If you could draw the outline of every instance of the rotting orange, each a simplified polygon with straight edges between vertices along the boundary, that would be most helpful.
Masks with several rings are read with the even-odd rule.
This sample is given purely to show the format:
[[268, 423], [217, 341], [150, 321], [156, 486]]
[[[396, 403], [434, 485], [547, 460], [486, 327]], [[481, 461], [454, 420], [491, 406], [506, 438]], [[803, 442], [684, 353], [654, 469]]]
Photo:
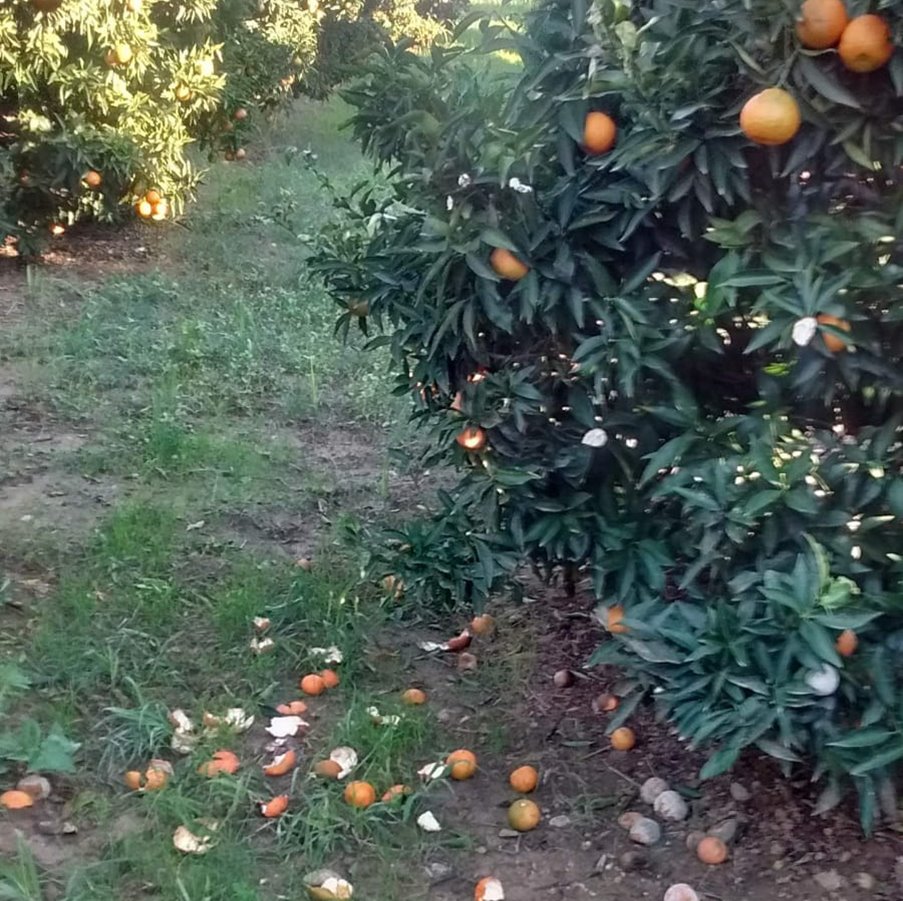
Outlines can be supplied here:
[[516, 281], [522, 279], [529, 271], [529, 267], [513, 253], [505, 248], [496, 247], [490, 255], [490, 263], [494, 271], [505, 280]]
[[293, 770], [297, 763], [297, 756], [294, 750], [289, 749], [285, 752], [276, 756], [271, 762], [263, 767], [263, 771], [266, 776], [272, 777], [276, 777], [285, 775]]
[[[847, 347], [847, 343], [842, 339], [836, 335], [827, 331], [822, 331], [822, 338], [828, 351], [834, 354], [845, 351]], [[827, 314], [821, 314], [816, 317], [817, 322], [822, 325], [827, 325], [847, 333], [851, 332], [851, 324], [846, 320]]]
[[801, 124], [801, 114], [796, 101], [790, 93], [781, 88], [772, 87], [764, 90], [756, 94], [745, 103], [740, 113], [740, 126], [743, 132], [751, 141], [766, 146], [776, 146], [788, 143], [797, 133]]
[[495, 619], [489, 614], [484, 613], [473, 618], [470, 625], [470, 630], [474, 635], [483, 636], [490, 635], [495, 629]]
[[336, 688], [340, 683], [340, 678], [334, 670], [330, 669], [325, 669], [319, 674], [327, 689]]
[[796, 25], [796, 32], [803, 46], [812, 49], [827, 49], [837, 44], [849, 22], [849, 18], [843, 0], [806, 0], [802, 5]]
[[329, 779], [338, 779], [342, 769], [339, 763], [333, 760], [329, 759], [317, 762], [313, 768], [313, 772], [318, 776]]
[[288, 808], [289, 804], [289, 799], [287, 795], [279, 795], [266, 802], [259, 802], [261, 815], [267, 818], [275, 818], [284, 814]]
[[610, 739], [611, 745], [613, 749], [621, 751], [630, 751], [636, 744], [636, 736], [633, 730], [628, 727], [619, 727], [612, 732]]
[[608, 114], [598, 111], [592, 111], [585, 118], [582, 146], [586, 152], [597, 155], [608, 152], [615, 145], [617, 134], [617, 126], [615, 122]]
[[505, 896], [502, 884], [497, 878], [490, 876], [480, 879], [475, 887], [474, 896], [475, 901], [505, 901]]
[[300, 700], [295, 700], [290, 702], [278, 705], [275, 711], [281, 715], [302, 715], [307, 712], [308, 708], [307, 704]]
[[478, 452], [485, 447], [487, 440], [486, 432], [481, 427], [468, 427], [458, 434], [456, 438], [457, 443], [466, 450], [473, 453]]
[[619, 706], [620, 702], [618, 697], [612, 693], [608, 692], [598, 695], [594, 702], [594, 706], [598, 712], [602, 712], [609, 713], [615, 711]]
[[372, 805], [376, 800], [376, 793], [374, 788], [370, 783], [363, 781], [355, 781], [349, 783], [346, 787], [343, 794], [344, 800], [350, 805], [357, 808], [366, 808]]
[[856, 632], [850, 629], [845, 629], [837, 638], [835, 645], [838, 654], [844, 657], [849, 657], [853, 655], [857, 649], [859, 641]]
[[457, 781], [463, 781], [469, 779], [475, 774], [477, 767], [477, 759], [474, 753], [466, 749], [458, 749], [449, 754], [446, 760], [446, 764], [449, 768], [449, 774], [451, 778]]
[[300, 689], [306, 694], [312, 696], [317, 696], [323, 694], [327, 687], [322, 675], [310, 674], [303, 677], [300, 681]]
[[533, 801], [526, 799], [519, 799], [511, 804], [508, 811], [508, 822], [510, 827], [519, 832], [531, 831], [538, 825], [541, 819], [541, 812], [539, 806]]
[[34, 803], [34, 799], [29, 793], [18, 790], [10, 790], [0, 794], [0, 807], [10, 810], [17, 810], [32, 807]]
[[88, 170], [83, 177], [84, 182], [89, 188], [96, 189], [100, 187], [102, 183], [102, 177], [100, 173], [95, 170]]
[[606, 616], [606, 630], [613, 634], [623, 634], [629, 631], [628, 627], [622, 624], [624, 616], [624, 610], [623, 606], [617, 604], [607, 608]]
[[696, 850], [699, 860], [710, 865], [717, 865], [722, 863], [728, 858], [728, 848], [724, 841], [717, 837], [713, 836], [707, 836], [699, 842]]
[[228, 750], [218, 750], [213, 755], [212, 759], [204, 763], [198, 768], [198, 772], [203, 776], [212, 777], [225, 773], [231, 775], [237, 772], [240, 766], [239, 760], [236, 754]]
[[397, 784], [390, 787], [383, 795], [381, 799], [382, 803], [393, 803], [398, 801], [407, 795], [411, 794], [412, 789], [408, 786], [403, 784]]
[[891, 40], [890, 27], [885, 19], [875, 14], [867, 14], [853, 18], [844, 30], [838, 45], [838, 53], [845, 67], [850, 70], [859, 73], [873, 72], [888, 63], [894, 53], [894, 46]]
[[412, 706], [418, 706], [426, 703], [427, 699], [426, 693], [420, 689], [416, 688], [410, 688], [402, 693], [402, 702], [407, 705]]
[[526, 794], [535, 790], [538, 784], [539, 778], [539, 772], [532, 766], [526, 765], [513, 770], [509, 777], [509, 783], [514, 790], [519, 793]]

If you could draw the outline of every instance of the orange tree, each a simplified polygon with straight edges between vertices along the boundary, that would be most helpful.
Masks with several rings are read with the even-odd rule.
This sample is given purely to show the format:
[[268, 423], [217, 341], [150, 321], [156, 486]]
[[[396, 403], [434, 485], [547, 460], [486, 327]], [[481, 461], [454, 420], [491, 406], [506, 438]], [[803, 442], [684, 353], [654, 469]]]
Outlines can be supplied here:
[[824, 786], [818, 809], [827, 810], [854, 786], [866, 829], [892, 800], [892, 775], [903, 754], [903, 477], [903, 267], [903, 140], [899, 116], [903, 86], [903, 1], [765, 1], [545, 0], [530, 14], [522, 34], [484, 23], [486, 45], [517, 47], [525, 66], [512, 83], [458, 49], [387, 52], [346, 96], [357, 107], [354, 126], [367, 152], [389, 166], [392, 194], [360, 193], [340, 201], [345, 215], [323, 237], [315, 262], [344, 310], [339, 326], [382, 327], [373, 343], [387, 345], [398, 370], [398, 391], [410, 393], [431, 441], [427, 459], [456, 463], [464, 475], [431, 519], [400, 526], [372, 553], [395, 591], [475, 604], [516, 576], [522, 563], [589, 579], [611, 631], [594, 660], [624, 665], [636, 678], [610, 728], [620, 725], [647, 691], [688, 742], [713, 748], [703, 775], [728, 770], [743, 749], [754, 745], [787, 767], [806, 758]]

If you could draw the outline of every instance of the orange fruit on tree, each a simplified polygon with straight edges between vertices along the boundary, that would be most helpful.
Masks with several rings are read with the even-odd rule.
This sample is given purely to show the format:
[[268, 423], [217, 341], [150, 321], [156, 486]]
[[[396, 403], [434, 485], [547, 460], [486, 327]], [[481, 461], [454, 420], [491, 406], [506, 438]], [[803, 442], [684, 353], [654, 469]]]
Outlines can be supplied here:
[[616, 604], [608, 608], [606, 614], [606, 629], [613, 634], [623, 634], [629, 631], [627, 626], [623, 625], [622, 621], [624, 617], [624, 607]]
[[486, 432], [482, 428], [476, 427], [469, 427], [460, 432], [456, 439], [456, 441], [461, 447], [470, 452], [477, 452], [481, 450], [485, 447], [487, 440]]
[[355, 781], [348, 784], [345, 789], [343, 795], [345, 801], [353, 807], [362, 808], [366, 808], [376, 802], [376, 793], [374, 788], [370, 783], [362, 781]]
[[389, 788], [384, 794], [380, 800], [384, 803], [392, 803], [399, 800], [405, 796], [412, 793], [410, 787], [403, 784], [397, 784]]
[[477, 767], [477, 759], [473, 752], [466, 749], [458, 749], [449, 754], [446, 760], [446, 764], [449, 768], [449, 774], [452, 779], [459, 781], [463, 781], [469, 779], [475, 774]]
[[633, 730], [628, 727], [619, 727], [612, 732], [610, 739], [611, 745], [615, 750], [624, 751], [630, 751], [636, 744], [636, 736]]
[[183, 103], [191, 100], [193, 95], [191, 89], [186, 85], [182, 83], [177, 86], [174, 92], [176, 99]]
[[508, 823], [511, 828], [520, 832], [532, 831], [538, 825], [541, 819], [541, 812], [539, 806], [533, 801], [526, 799], [519, 799], [511, 804], [508, 811]]
[[281, 704], [276, 707], [276, 712], [282, 715], [302, 715], [307, 711], [308, 707], [306, 703], [300, 700], [296, 700], [287, 703]]
[[327, 689], [336, 688], [340, 683], [340, 679], [337, 673], [331, 669], [325, 669], [318, 674], [323, 681]]
[[858, 637], [855, 631], [846, 628], [837, 638], [835, 645], [838, 654], [844, 657], [849, 657], [854, 654], [858, 646]]
[[305, 694], [313, 696], [321, 695], [328, 688], [322, 676], [315, 674], [310, 674], [303, 677], [300, 681], [300, 688]]
[[844, 30], [838, 45], [838, 53], [843, 63], [849, 70], [860, 73], [872, 72], [884, 66], [890, 59], [894, 51], [889, 24], [879, 15], [867, 14], [852, 19]]
[[806, 0], [802, 5], [796, 25], [796, 32], [803, 46], [812, 49], [826, 49], [837, 44], [849, 22], [849, 18], [843, 0]]
[[617, 128], [615, 121], [606, 113], [598, 111], [593, 111], [586, 116], [584, 127], [582, 146], [589, 154], [601, 154], [610, 150], [616, 142]]
[[[851, 327], [849, 322], [834, 316], [826, 314], [820, 314], [815, 318], [819, 324], [831, 326], [844, 332], [850, 333]], [[845, 341], [836, 335], [823, 330], [822, 337], [827, 349], [834, 354], [846, 350], [847, 345]]]
[[801, 115], [796, 101], [790, 93], [781, 88], [772, 87], [764, 90], [756, 94], [745, 103], [740, 113], [740, 125], [743, 132], [751, 141], [766, 146], [777, 146], [788, 142], [795, 136], [801, 126]]
[[161, 221], [166, 218], [169, 210], [168, 202], [164, 199], [162, 199], [152, 206], [152, 218], [156, 221]]
[[470, 630], [474, 635], [483, 636], [491, 634], [495, 628], [495, 619], [489, 614], [482, 614], [473, 618], [470, 625]]
[[98, 189], [102, 183], [102, 177], [100, 173], [95, 170], [88, 170], [83, 177], [85, 184], [92, 189]]
[[204, 763], [197, 769], [202, 776], [213, 777], [222, 773], [231, 774], [236, 773], [240, 766], [239, 760], [236, 754], [228, 750], [218, 750], [213, 755], [212, 759]]
[[493, 269], [498, 275], [507, 280], [516, 281], [524, 277], [529, 272], [529, 267], [512, 252], [504, 248], [496, 247], [490, 255], [490, 263]]
[[10, 810], [15, 810], [27, 808], [33, 806], [34, 800], [32, 796], [26, 792], [18, 790], [10, 790], [0, 794], [0, 807]]
[[141, 199], [136, 206], [137, 214], [142, 218], [148, 219], [153, 215], [154, 207], [147, 199]]
[[710, 865], [715, 865], [723, 863], [728, 858], [728, 848], [724, 841], [717, 837], [713, 836], [707, 836], [699, 842], [696, 850], [699, 860]]
[[416, 688], [408, 688], [402, 695], [402, 702], [407, 705], [414, 706], [418, 706], [426, 703], [427, 699], [426, 693], [420, 689]]
[[509, 777], [509, 782], [512, 788], [517, 792], [525, 794], [534, 791], [538, 785], [539, 777], [538, 771], [533, 767], [528, 765], [519, 767], [512, 772]]
[[112, 49], [112, 56], [113, 60], [116, 65], [126, 65], [132, 58], [133, 52], [130, 46], [125, 43], [116, 44]]
[[143, 198], [152, 205], [159, 203], [162, 199], [162, 195], [156, 189], [152, 189], [147, 191]]
[[321, 777], [331, 779], [338, 779], [342, 769], [339, 763], [330, 759], [320, 761], [315, 764], [313, 768], [314, 773]]

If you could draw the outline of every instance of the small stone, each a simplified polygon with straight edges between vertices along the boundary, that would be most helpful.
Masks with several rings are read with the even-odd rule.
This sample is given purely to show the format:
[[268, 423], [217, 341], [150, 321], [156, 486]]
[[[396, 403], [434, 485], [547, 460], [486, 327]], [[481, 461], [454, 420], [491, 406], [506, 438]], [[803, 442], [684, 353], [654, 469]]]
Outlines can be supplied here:
[[647, 868], [649, 864], [649, 859], [647, 854], [643, 852], [634, 850], [625, 852], [620, 855], [618, 861], [620, 866], [624, 871], [628, 872], [640, 870]]
[[631, 829], [636, 822], [644, 818], [641, 813], [634, 811], [626, 811], [618, 817], [618, 825], [627, 830]]
[[608, 854], [604, 853], [598, 858], [593, 868], [593, 873], [599, 873], [603, 872], [606, 868], [608, 864], [609, 859]]
[[695, 853], [700, 843], [705, 837], [705, 833], [698, 831], [691, 831], [686, 838], [686, 845], [689, 851]]
[[835, 892], [840, 890], [844, 884], [843, 878], [834, 870], [817, 872], [813, 877], [814, 881], [827, 892]]
[[689, 809], [687, 803], [679, 793], [672, 790], [662, 792], [655, 800], [654, 805], [655, 813], [664, 819], [677, 822], [685, 820], [689, 813]]
[[739, 827], [739, 820], [735, 817], [731, 817], [719, 823], [714, 827], [708, 830], [709, 835], [719, 838], [726, 844], [730, 844], [735, 840]]
[[505, 828], [500, 829], [498, 834], [500, 838], [508, 839], [520, 837], [521, 833], [511, 829]]
[[648, 846], [652, 845], [659, 841], [661, 837], [661, 827], [657, 822], [649, 818], [641, 817], [630, 829], [629, 834], [629, 838], [636, 843]]
[[733, 782], [730, 786], [730, 793], [732, 798], [736, 801], [740, 803], [746, 802], [750, 800], [751, 794], [749, 790], [739, 782]]
[[444, 881], [452, 877], [454, 873], [453, 867], [448, 863], [441, 861], [434, 861], [425, 865], [425, 871], [431, 883], [436, 883]]
[[486, 846], [477, 846], [475, 849], [475, 853], [479, 855], [484, 855], [488, 853]]
[[566, 815], [559, 815], [551, 818], [548, 822], [551, 827], [556, 828], [565, 828], [569, 826], [571, 822], [569, 817]]
[[872, 875], [866, 872], [861, 872], [856, 875], [855, 880], [856, 884], [865, 891], [873, 891], [876, 885], [876, 880]]
[[651, 777], [644, 782], [640, 790], [640, 797], [646, 804], [653, 805], [658, 797], [664, 792], [668, 791], [670, 787], [666, 781], [658, 777]]

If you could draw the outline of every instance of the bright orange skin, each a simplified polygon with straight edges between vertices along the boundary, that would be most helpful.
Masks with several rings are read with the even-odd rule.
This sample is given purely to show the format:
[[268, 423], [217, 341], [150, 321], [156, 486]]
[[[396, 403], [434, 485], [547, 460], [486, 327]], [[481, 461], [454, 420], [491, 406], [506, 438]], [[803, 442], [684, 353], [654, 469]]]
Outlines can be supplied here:
[[16, 810], [28, 808], [33, 806], [34, 800], [31, 795], [26, 792], [18, 790], [10, 790], [0, 794], [0, 807], [10, 810]]
[[491, 634], [495, 628], [495, 619], [489, 614], [483, 614], [474, 617], [470, 625], [470, 630], [474, 635], [483, 636]]
[[837, 653], [844, 657], [849, 657], [853, 655], [857, 649], [859, 643], [857, 634], [853, 630], [847, 629], [842, 632], [838, 637], [836, 641], [835, 646]]
[[541, 819], [541, 810], [535, 802], [525, 799], [521, 799], [512, 803], [508, 811], [508, 818], [509, 826], [517, 831], [522, 832], [530, 831], [538, 825]]
[[311, 674], [303, 677], [300, 682], [300, 687], [301, 691], [308, 695], [315, 696], [323, 694], [326, 690], [327, 686], [321, 675]]
[[503, 278], [512, 281], [521, 280], [529, 271], [529, 267], [512, 252], [504, 248], [495, 248], [490, 255], [490, 263], [494, 271]]
[[632, 729], [625, 727], [620, 727], [613, 732], [610, 738], [611, 745], [613, 749], [621, 751], [630, 751], [636, 744], [636, 736]]
[[487, 440], [486, 432], [482, 428], [476, 427], [468, 427], [457, 436], [456, 441], [461, 447], [470, 452], [478, 452], [485, 447]]
[[450, 769], [449, 774], [451, 778], [457, 781], [463, 781], [469, 779], [475, 774], [477, 767], [477, 758], [471, 751], [464, 749], [459, 749], [451, 753], [446, 760], [446, 764]]
[[154, 205], [158, 203], [162, 200], [162, 195], [156, 189], [152, 189], [147, 192], [146, 193], [144, 198], [149, 204]]
[[306, 703], [300, 700], [296, 700], [285, 704], [281, 704], [276, 707], [276, 712], [282, 715], [302, 715], [307, 711], [308, 707]]
[[726, 844], [719, 838], [712, 836], [707, 836], [702, 839], [697, 847], [697, 857], [704, 863], [711, 865], [717, 865], [722, 863], [728, 858], [728, 850]]
[[290, 749], [283, 754], [278, 756], [269, 764], [263, 767], [263, 771], [266, 776], [275, 777], [285, 775], [295, 768], [297, 761], [297, 756], [294, 750]]
[[535, 790], [538, 784], [539, 778], [538, 770], [531, 766], [523, 766], [514, 770], [509, 777], [509, 782], [512, 788], [519, 793], [526, 794]]
[[261, 804], [261, 814], [266, 818], [275, 818], [284, 814], [288, 808], [289, 804], [289, 800], [287, 795], [281, 795], [275, 797], [268, 802]]
[[199, 767], [198, 772], [202, 775], [209, 777], [213, 777], [223, 773], [230, 775], [236, 773], [240, 766], [239, 758], [232, 751], [226, 750], [218, 750], [214, 754], [212, 759]]
[[798, 105], [792, 95], [780, 88], [768, 88], [751, 97], [742, 108], [740, 118], [740, 125], [743, 132], [751, 141], [766, 146], [777, 146], [787, 143], [797, 134], [801, 124], [801, 116]]
[[804, 0], [796, 26], [796, 31], [802, 45], [811, 49], [827, 49], [837, 44], [849, 22], [849, 18], [843, 0]]
[[609, 632], [613, 634], [623, 634], [629, 631], [628, 627], [622, 624], [624, 616], [624, 608], [620, 605], [614, 605], [607, 610], [606, 623], [606, 627]]
[[877, 70], [888, 63], [894, 52], [889, 25], [881, 16], [869, 14], [853, 18], [843, 32], [838, 47], [838, 53], [845, 67], [850, 70], [859, 73], [867, 73]]
[[369, 783], [361, 781], [356, 781], [348, 784], [344, 790], [343, 797], [348, 804], [354, 807], [363, 809], [368, 807], [375, 803], [377, 797], [374, 787]]
[[[834, 316], [826, 314], [821, 314], [816, 317], [817, 323], [831, 326], [845, 332], [851, 332], [851, 326], [849, 322]], [[823, 331], [822, 338], [827, 349], [833, 354], [845, 351], [847, 346], [845, 342], [836, 335]]]
[[336, 688], [340, 683], [340, 679], [338, 675], [334, 670], [326, 669], [319, 674], [327, 689]]
[[594, 111], [587, 115], [585, 121], [582, 146], [586, 152], [597, 155], [608, 152], [615, 145], [617, 133], [617, 126], [614, 120], [604, 112]]
[[412, 706], [418, 706], [426, 703], [427, 699], [426, 693], [419, 689], [415, 688], [409, 688], [402, 695], [402, 702], [407, 705]]

